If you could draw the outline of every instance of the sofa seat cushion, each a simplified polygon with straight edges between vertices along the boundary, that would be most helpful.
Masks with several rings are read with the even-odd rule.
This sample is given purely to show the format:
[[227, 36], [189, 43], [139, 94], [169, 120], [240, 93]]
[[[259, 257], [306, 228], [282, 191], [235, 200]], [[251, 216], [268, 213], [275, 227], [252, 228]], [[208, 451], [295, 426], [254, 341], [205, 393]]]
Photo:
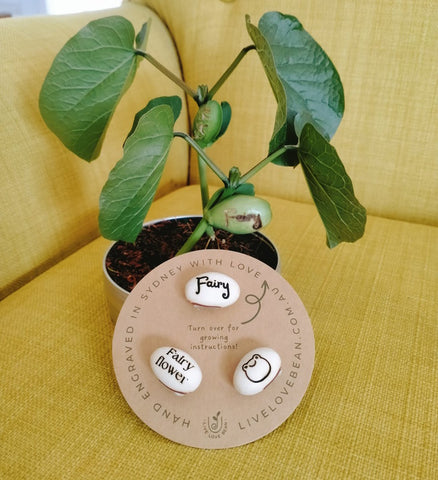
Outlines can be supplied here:
[[[438, 450], [438, 358], [436, 354], [438, 297], [438, 228], [370, 217], [364, 239], [352, 245], [342, 245], [331, 251], [325, 248], [323, 227], [312, 205], [271, 199], [275, 218], [265, 231], [280, 250], [283, 276], [291, 283], [302, 299], [312, 320], [316, 344], [316, 363], [310, 386], [301, 404], [289, 419], [274, 432], [253, 444], [222, 451], [204, 451], [175, 444], [154, 433], [133, 414], [120, 393], [112, 370], [111, 345], [113, 328], [103, 293], [101, 265], [104, 252], [110, 243], [100, 238], [92, 242], [7, 297], [0, 303], [0, 414], [0, 478], [88, 479], [189, 478], [217, 478], [218, 472], [226, 478], [238, 473], [240, 478], [433, 478]], [[198, 186], [189, 186], [163, 197], [153, 205], [149, 218], [165, 217], [174, 214], [200, 213]]]

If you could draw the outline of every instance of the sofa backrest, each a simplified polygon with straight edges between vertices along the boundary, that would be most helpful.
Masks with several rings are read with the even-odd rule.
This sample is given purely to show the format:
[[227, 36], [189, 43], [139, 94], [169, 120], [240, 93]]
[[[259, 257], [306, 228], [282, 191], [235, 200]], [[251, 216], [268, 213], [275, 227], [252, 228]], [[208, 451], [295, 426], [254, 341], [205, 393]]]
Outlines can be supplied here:
[[[172, 32], [180, 56], [186, 81], [192, 86], [203, 84], [212, 85], [241, 49], [251, 43], [245, 27], [245, 14], [249, 14], [253, 23], [257, 24], [260, 17], [265, 11], [276, 10], [296, 16], [332, 59], [343, 81], [346, 103], [344, 118], [332, 142], [353, 180], [356, 195], [371, 214], [421, 223], [438, 225], [438, 56], [438, 7], [429, 0], [400, 0], [396, 2], [336, 0], [236, 0], [229, 2], [213, 0], [130, 0], [153, 7]], [[208, 152], [225, 171], [237, 163], [243, 172], [266, 156], [268, 142], [272, 132], [275, 109], [273, 96], [255, 52], [250, 52], [215, 98], [229, 101], [233, 108], [233, 115], [229, 130]], [[258, 192], [306, 202], [311, 200], [300, 166], [290, 171], [271, 165], [253, 178]], [[192, 162], [191, 182], [196, 182], [196, 162]], [[190, 102], [190, 111], [193, 117], [195, 104]]]
[[[0, 237], [0, 299], [66, 255], [98, 236], [97, 220], [98, 196], [109, 170], [121, 156], [121, 142], [131, 127], [132, 112], [142, 108], [153, 96], [181, 94], [180, 90], [144, 61], [135, 81], [117, 110], [99, 159], [89, 164], [69, 153], [44, 124], [38, 111], [38, 95], [44, 78], [55, 55], [66, 41], [93, 17], [120, 14], [130, 18], [138, 29], [144, 21], [153, 18], [149, 49], [154, 56], [176, 73], [182, 68], [186, 82], [195, 88], [199, 84], [213, 84], [242, 48], [251, 43], [246, 31], [244, 17], [247, 12], [255, 24], [265, 11], [276, 10], [295, 15], [334, 61], [344, 84], [346, 103], [345, 117], [332, 141], [354, 182], [356, 194], [370, 214], [434, 225], [438, 225], [438, 91], [437, 87], [438, 11], [430, 0], [401, 0], [397, 2], [336, 0], [235, 0], [231, 2], [216, 0], [126, 0], [120, 9], [55, 18], [40, 17], [3, 19], [0, 24], [1, 68], [0, 162], [2, 179]], [[273, 96], [255, 52], [250, 52], [218, 94], [216, 99], [229, 101], [234, 109], [229, 131], [208, 151], [225, 172], [236, 163], [244, 172], [266, 155], [275, 113]], [[295, 170], [270, 165], [253, 179], [259, 194], [272, 194], [295, 201], [310, 202], [310, 196], [299, 166]], [[188, 150], [184, 142], [174, 142], [158, 195], [185, 184], [188, 171]], [[184, 109], [178, 124], [179, 129], [188, 130], [187, 113]], [[196, 162], [190, 162], [190, 183], [197, 183]], [[193, 119], [197, 106], [189, 100], [190, 115]]]
[[[124, 5], [121, 9], [61, 17], [10, 18], [0, 20], [0, 106], [0, 160], [2, 181], [0, 191], [0, 299], [60, 259], [98, 236], [97, 218], [99, 193], [111, 168], [122, 155], [121, 144], [131, 127], [134, 113], [144, 107], [151, 98], [161, 95], [178, 95], [181, 90], [145, 62], [141, 63], [135, 81], [117, 109], [103, 146], [100, 158], [89, 164], [70, 153], [48, 129], [40, 117], [38, 106], [39, 90], [56, 54], [67, 40], [93, 18], [119, 13], [127, 17], [135, 24], [137, 32], [143, 22], [156, 16], [146, 8], [133, 5]], [[158, 193], [160, 195], [187, 183], [188, 149], [183, 141], [174, 143]], [[166, 66], [179, 74], [179, 61], [170, 35], [158, 18], [154, 18], [154, 28], [149, 39], [149, 48]], [[181, 129], [187, 130], [187, 112], [185, 105], [177, 126]]]

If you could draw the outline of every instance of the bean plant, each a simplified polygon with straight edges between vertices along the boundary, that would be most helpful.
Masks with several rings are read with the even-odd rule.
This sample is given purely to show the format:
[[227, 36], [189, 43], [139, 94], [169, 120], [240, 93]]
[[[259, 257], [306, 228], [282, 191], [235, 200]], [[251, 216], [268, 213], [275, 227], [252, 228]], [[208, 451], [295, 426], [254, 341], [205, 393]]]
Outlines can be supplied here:
[[[277, 12], [268, 12], [262, 16], [256, 27], [246, 15], [246, 27], [250, 42], [211, 87], [202, 84], [193, 89], [165, 67], [146, 50], [150, 22], [144, 24], [136, 36], [132, 23], [120, 16], [112, 16], [92, 21], [69, 40], [55, 58], [42, 87], [39, 100], [40, 112], [47, 125], [71, 152], [90, 162], [98, 157], [108, 125], [121, 98], [130, 86], [142, 60], [146, 60], [174, 82], [197, 104], [198, 110], [193, 122], [191, 133], [175, 131], [175, 124], [182, 107], [181, 97], [175, 96], [154, 98], [134, 116], [132, 127], [124, 142], [123, 155], [111, 171], [101, 193], [99, 205], [99, 225], [102, 235], [108, 239], [135, 242], [154, 197], [173, 141], [177, 138], [184, 140], [197, 152], [203, 218], [178, 253], [188, 252], [205, 233], [213, 237], [216, 227], [238, 234], [252, 232], [266, 225], [272, 219], [269, 203], [255, 195], [250, 179], [269, 163], [285, 168], [301, 166], [313, 199], [326, 230], [327, 245], [331, 248], [344, 241], [353, 243], [363, 235], [367, 212], [355, 197], [351, 181], [335, 149], [330, 142], [345, 112], [343, 87], [336, 68], [323, 50], [295, 17]], [[277, 104], [277, 108], [272, 135], [265, 158], [255, 161], [253, 168], [243, 174], [236, 165], [227, 174], [207, 155], [206, 150], [226, 132], [231, 118], [231, 107], [228, 102], [215, 101], [215, 95], [247, 54], [258, 55]], [[207, 169], [211, 169], [224, 185], [209, 197], [207, 182]]]

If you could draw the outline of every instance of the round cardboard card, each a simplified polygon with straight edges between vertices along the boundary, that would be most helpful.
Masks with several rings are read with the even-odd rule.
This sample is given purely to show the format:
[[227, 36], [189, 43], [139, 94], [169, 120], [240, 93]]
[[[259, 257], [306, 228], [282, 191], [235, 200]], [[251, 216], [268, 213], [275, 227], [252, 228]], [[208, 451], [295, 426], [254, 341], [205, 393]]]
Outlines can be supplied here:
[[[178, 256], [160, 265], [143, 278], [127, 298], [116, 323], [113, 340], [113, 363], [118, 383], [127, 402], [138, 417], [152, 429], [167, 438], [184, 445], [210, 449], [234, 447], [252, 442], [271, 432], [284, 422], [298, 406], [309, 384], [314, 364], [314, 338], [311, 323], [303, 304], [295, 291], [281, 275], [263, 263], [249, 256], [234, 252], [221, 250], [203, 250]], [[162, 384], [154, 374], [150, 365], [151, 354], [157, 349], [166, 346], [182, 350], [191, 356], [202, 370], [202, 382], [195, 392], [178, 396]], [[258, 347], [268, 347], [275, 350], [281, 357], [281, 372], [262, 392], [251, 396], [241, 395], [233, 386], [234, 371], [245, 354]], [[234, 305], [223, 308], [193, 306], [185, 297], [185, 285], [193, 277], [212, 271], [226, 274], [240, 285], [240, 296]]]

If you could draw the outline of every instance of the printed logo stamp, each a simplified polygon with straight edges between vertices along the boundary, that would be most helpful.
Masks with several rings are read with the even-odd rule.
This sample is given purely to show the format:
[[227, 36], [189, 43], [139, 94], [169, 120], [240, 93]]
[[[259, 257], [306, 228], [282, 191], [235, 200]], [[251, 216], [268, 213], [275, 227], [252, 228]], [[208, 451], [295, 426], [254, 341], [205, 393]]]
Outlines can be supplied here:
[[203, 421], [203, 430], [205, 434], [211, 439], [219, 439], [223, 437], [227, 433], [228, 427], [227, 421], [224, 418], [220, 410], [214, 415], [210, 416]]

